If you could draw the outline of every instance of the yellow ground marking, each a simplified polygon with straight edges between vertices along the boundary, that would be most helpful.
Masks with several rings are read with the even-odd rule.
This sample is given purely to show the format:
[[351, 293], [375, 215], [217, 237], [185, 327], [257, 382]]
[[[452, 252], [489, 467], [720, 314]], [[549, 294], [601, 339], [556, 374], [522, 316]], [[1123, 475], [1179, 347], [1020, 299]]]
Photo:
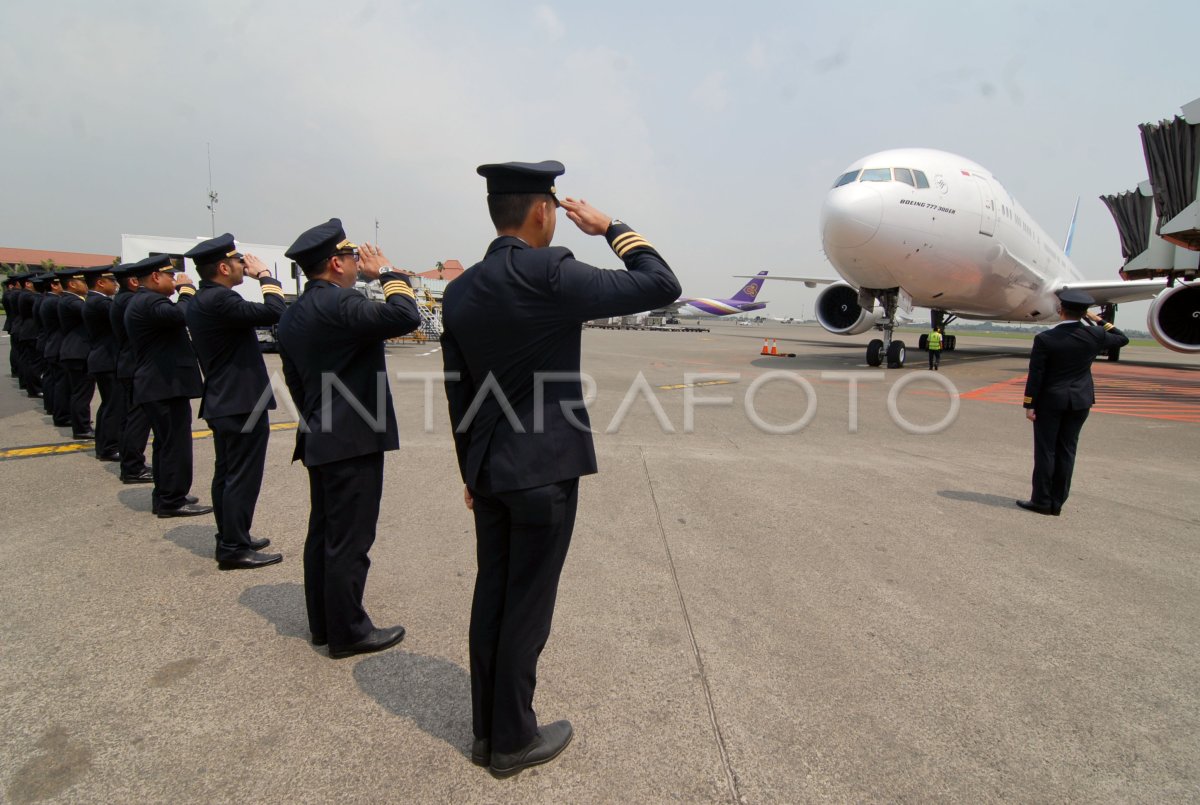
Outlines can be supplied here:
[[[0, 449], [0, 461], [55, 455], [70, 454], [94, 449], [95, 445], [94, 440], [76, 441]], [[298, 423], [294, 422], [273, 423], [268, 428], [273, 431], [291, 430], [296, 428]], [[192, 431], [192, 439], [204, 439], [212, 436], [212, 431], [207, 429]]]

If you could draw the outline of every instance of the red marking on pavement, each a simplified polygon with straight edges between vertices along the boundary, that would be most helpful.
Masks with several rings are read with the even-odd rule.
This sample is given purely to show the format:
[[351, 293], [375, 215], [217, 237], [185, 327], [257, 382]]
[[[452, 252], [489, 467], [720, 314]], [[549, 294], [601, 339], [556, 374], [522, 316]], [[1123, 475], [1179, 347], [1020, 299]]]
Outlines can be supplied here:
[[[1092, 370], [1097, 404], [1092, 408], [1093, 412], [1200, 424], [1200, 372], [1114, 364], [1096, 363]], [[1023, 405], [1026, 374], [961, 394], [961, 398], [1017, 405]]]

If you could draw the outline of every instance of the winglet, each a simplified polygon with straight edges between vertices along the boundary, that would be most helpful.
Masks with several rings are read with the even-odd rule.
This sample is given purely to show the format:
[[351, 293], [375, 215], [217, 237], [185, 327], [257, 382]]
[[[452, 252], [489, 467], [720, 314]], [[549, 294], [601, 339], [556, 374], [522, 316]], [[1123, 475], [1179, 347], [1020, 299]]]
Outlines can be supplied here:
[[1080, 198], [1078, 196], [1069, 228], [1065, 240], [1064, 249], [1064, 253], [1069, 257], [1071, 253], [1074, 233], [1075, 231]]

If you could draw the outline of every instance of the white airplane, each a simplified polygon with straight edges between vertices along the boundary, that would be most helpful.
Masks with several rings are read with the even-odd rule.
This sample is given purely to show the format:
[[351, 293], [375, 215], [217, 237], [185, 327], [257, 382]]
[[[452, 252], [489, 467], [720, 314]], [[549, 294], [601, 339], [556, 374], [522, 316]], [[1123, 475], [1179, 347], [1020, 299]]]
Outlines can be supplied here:
[[[913, 148], [882, 151], [855, 161], [838, 177], [823, 204], [820, 223], [824, 252], [842, 279], [770, 276], [772, 280], [799, 281], [811, 287], [826, 284], [816, 302], [817, 320], [828, 332], [855, 336], [874, 328], [884, 335], [869, 342], [867, 364], [902, 367], [907, 347], [892, 336], [900, 312], [910, 313], [914, 305], [931, 309], [932, 327], [943, 326], [956, 318], [1032, 322], [1056, 320], [1056, 292], [1067, 288], [1086, 291], [1102, 306], [1154, 298], [1148, 317], [1149, 332], [1164, 346], [1177, 352], [1200, 353], [1200, 282], [1168, 284], [1167, 280], [1087, 281], [1068, 258], [1074, 220], [1062, 249], [1040, 228], [990, 172], [970, 160], [943, 151]], [[944, 340], [946, 349], [954, 349], [953, 334]]]

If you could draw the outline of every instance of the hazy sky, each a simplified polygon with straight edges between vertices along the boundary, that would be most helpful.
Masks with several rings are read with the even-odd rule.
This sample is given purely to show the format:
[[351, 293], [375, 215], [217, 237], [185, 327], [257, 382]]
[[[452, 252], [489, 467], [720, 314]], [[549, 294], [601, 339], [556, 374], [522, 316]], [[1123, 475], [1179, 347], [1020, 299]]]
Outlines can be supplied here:
[[[0, 7], [0, 143], [0, 245], [118, 253], [120, 234], [208, 235], [206, 143], [211, 145], [218, 228], [249, 242], [288, 244], [303, 230], [334, 215], [342, 218], [352, 239], [371, 240], [378, 217], [381, 245], [395, 264], [421, 271], [448, 257], [474, 263], [492, 237], [476, 164], [493, 161], [559, 159], [568, 167], [558, 188], [634, 225], [660, 249], [690, 294], [729, 296], [738, 285], [729, 275], [761, 270], [834, 276], [821, 252], [816, 220], [824, 194], [843, 167], [869, 152], [906, 145], [955, 151], [989, 168], [1052, 236], [1064, 236], [1077, 195], [1082, 199], [1073, 257], [1088, 278], [1113, 278], [1121, 263], [1116, 227], [1097, 195], [1130, 189], [1147, 176], [1136, 124], [1170, 117], [1199, 94], [1193, 37], [1171, 44], [1173, 27], [1196, 18], [1193, 2], [869, 3], [540, 2], [214, 1], [4, 0]], [[620, 266], [600, 240], [586, 238], [563, 218], [556, 241], [600, 266]], [[767, 283], [773, 315], [812, 314], [812, 291]]]

